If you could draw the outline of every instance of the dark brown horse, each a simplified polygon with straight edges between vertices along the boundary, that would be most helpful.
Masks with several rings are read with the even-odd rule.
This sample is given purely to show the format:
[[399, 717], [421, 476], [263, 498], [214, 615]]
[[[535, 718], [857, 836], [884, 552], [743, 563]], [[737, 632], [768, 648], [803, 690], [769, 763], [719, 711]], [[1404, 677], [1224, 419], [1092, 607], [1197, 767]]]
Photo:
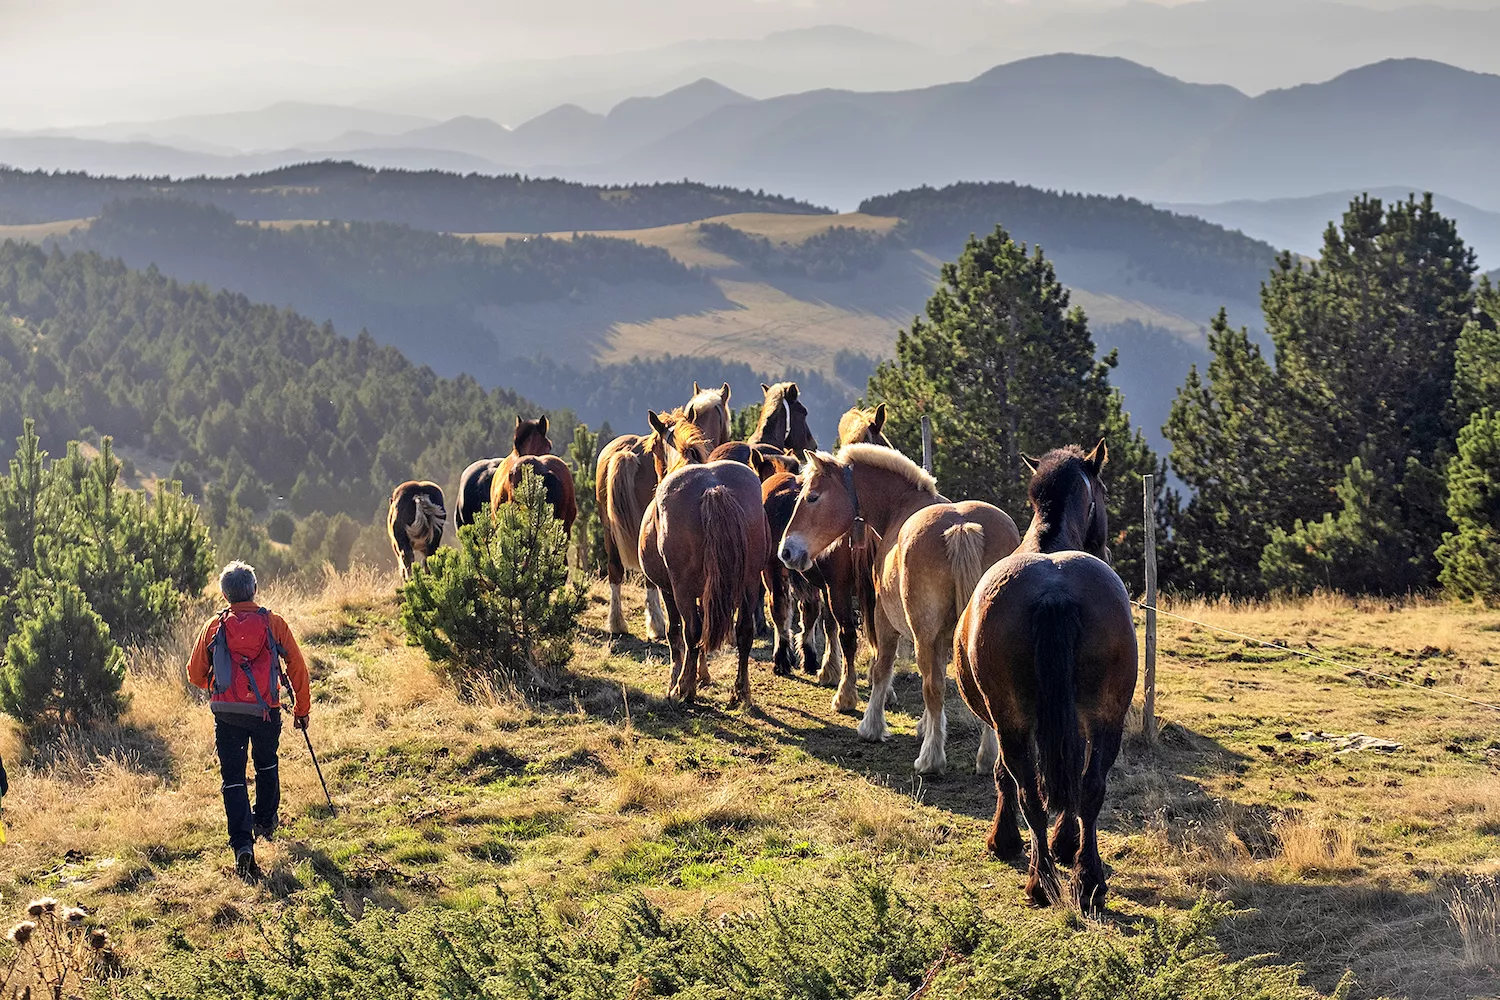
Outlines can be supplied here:
[[505, 459], [497, 457], [476, 461], [466, 468], [461, 475], [458, 486], [460, 502], [456, 517], [456, 528], [473, 523], [481, 512], [489, 510], [494, 476]]
[[563, 460], [550, 454], [552, 444], [547, 434], [548, 418], [544, 415], [531, 422], [517, 416], [512, 452], [502, 462], [492, 477], [490, 500], [492, 512], [513, 499], [522, 481], [523, 469], [529, 467], [543, 480], [556, 518], [563, 522], [565, 532], [569, 534], [577, 514], [575, 490], [571, 471]]
[[424, 481], [406, 481], [393, 490], [388, 513], [388, 536], [399, 563], [402, 579], [411, 579], [413, 562], [422, 563], [435, 552], [441, 543], [447, 517], [443, 492], [435, 483]]
[[789, 452], [800, 458], [807, 452], [818, 447], [807, 423], [807, 408], [799, 401], [799, 390], [796, 382], [782, 382], [774, 385], [762, 384], [764, 398], [757, 427], [747, 440], [751, 446], [765, 444]]
[[[984, 569], [1014, 551], [1021, 538], [1011, 518], [992, 505], [976, 501], [950, 502], [939, 493], [934, 478], [893, 449], [869, 444], [846, 444], [837, 456], [813, 452], [797, 506], [780, 545], [780, 557], [790, 568], [806, 571], [823, 551], [852, 534], [855, 545], [869, 548], [874, 584], [873, 626], [876, 657], [871, 669], [871, 695], [858, 730], [861, 739], [884, 742], [890, 735], [884, 715], [898, 642], [903, 636], [913, 643], [923, 684], [924, 713], [918, 729], [923, 744], [913, 766], [920, 773], [939, 773], [946, 767], [946, 667], [958, 619]], [[841, 710], [855, 698], [853, 671], [846, 670], [835, 705]], [[995, 737], [982, 733], [981, 760]]]
[[730, 706], [750, 703], [748, 664], [755, 631], [754, 614], [760, 595], [760, 575], [771, 549], [758, 477], [742, 463], [724, 461], [690, 465], [687, 451], [674, 445], [678, 467], [662, 480], [642, 522], [639, 558], [647, 578], [660, 588], [667, 609], [673, 662], [668, 696], [691, 702], [695, 697], [703, 661], [734, 634], [738, 655], [738, 671]]
[[[987, 847], [1002, 858], [1020, 854], [1016, 798], [1033, 840], [1027, 894], [1041, 906], [1061, 894], [1054, 862], [1072, 867], [1079, 904], [1090, 913], [1102, 910], [1107, 887], [1097, 842], [1097, 819], [1104, 800], [1107, 774], [1118, 753], [1137, 677], [1136, 639], [1128, 593], [1107, 562], [1106, 492], [1100, 475], [1108, 455], [1103, 440], [1087, 456], [1076, 446], [1053, 451], [1039, 460], [1025, 459], [1034, 472], [1028, 492], [1034, 517], [1019, 549], [990, 568], [979, 583], [958, 627], [954, 649], [961, 692], [972, 710], [998, 733], [1001, 757], [995, 768], [997, 808]], [[1059, 815], [1048, 846], [1046, 821], [1049, 809]]]
[[715, 448], [708, 459], [712, 461], [726, 460], [740, 462], [755, 470], [763, 483], [778, 473], [789, 473], [795, 476], [800, 470], [800, 463], [797, 458], [771, 445], [753, 445], [743, 442], [732, 441]]

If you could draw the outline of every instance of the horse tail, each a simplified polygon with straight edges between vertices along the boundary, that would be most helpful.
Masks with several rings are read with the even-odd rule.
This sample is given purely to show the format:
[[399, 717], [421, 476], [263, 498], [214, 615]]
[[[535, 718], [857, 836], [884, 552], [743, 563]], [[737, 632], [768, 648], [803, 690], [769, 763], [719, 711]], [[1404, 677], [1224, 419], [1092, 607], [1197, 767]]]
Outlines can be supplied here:
[[1032, 618], [1036, 680], [1036, 739], [1044, 797], [1049, 808], [1057, 812], [1076, 812], [1080, 801], [1085, 748], [1077, 717], [1075, 690], [1075, 663], [1082, 626], [1078, 609], [1069, 597], [1050, 595], [1042, 598], [1034, 609]]
[[614, 536], [623, 565], [627, 568], [636, 568], [639, 531], [643, 516], [635, 489], [637, 467], [643, 456], [622, 451], [612, 455], [606, 468], [607, 490], [606, 522], [609, 532]]
[[700, 499], [704, 552], [703, 629], [702, 648], [705, 653], [714, 651], [727, 642], [734, 632], [734, 618], [744, 595], [748, 544], [745, 512], [729, 486], [717, 485], [706, 490]]
[[983, 525], [973, 522], [964, 522], [945, 529], [943, 537], [954, 583], [955, 612], [961, 617], [984, 571], [985, 535]]

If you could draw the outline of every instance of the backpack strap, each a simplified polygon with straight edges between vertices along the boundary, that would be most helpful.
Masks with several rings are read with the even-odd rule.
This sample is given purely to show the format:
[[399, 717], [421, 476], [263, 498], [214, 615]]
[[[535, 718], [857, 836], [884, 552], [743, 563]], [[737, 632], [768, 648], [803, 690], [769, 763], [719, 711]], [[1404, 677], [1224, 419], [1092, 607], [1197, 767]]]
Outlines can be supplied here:
[[257, 610], [263, 619], [266, 629], [268, 645], [271, 656], [271, 668], [270, 673], [274, 683], [279, 682], [282, 691], [290, 697], [295, 708], [295, 692], [285, 671], [283, 663], [286, 653], [285, 649], [276, 638], [272, 629], [269, 609], [262, 607]]

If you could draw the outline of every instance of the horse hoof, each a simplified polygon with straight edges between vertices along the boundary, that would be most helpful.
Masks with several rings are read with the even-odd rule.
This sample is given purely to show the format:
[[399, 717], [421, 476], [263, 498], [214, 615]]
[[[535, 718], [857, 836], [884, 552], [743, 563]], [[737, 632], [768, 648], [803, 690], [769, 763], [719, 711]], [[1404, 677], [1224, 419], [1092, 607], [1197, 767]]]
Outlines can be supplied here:
[[998, 761], [998, 756], [981, 752], [976, 756], [975, 769], [976, 774], [980, 774], [987, 775], [992, 774]]
[[992, 832], [987, 839], [986, 848], [991, 855], [1000, 860], [1007, 861], [1015, 860], [1023, 854], [1024, 845], [1016, 829], [1012, 827], [1008, 833], [997, 834]]
[[1040, 908], [1046, 908], [1052, 905], [1055, 893], [1048, 892], [1042, 881], [1034, 875], [1028, 881], [1026, 887], [1026, 894], [1031, 905]]
[[825, 668], [816, 675], [816, 683], [822, 686], [837, 686], [842, 680], [841, 673], [834, 673]]
[[890, 734], [888, 727], [883, 724], [875, 726], [865, 722], [861, 722], [857, 729], [858, 737], [867, 742], [884, 742], [889, 740]]
[[914, 770], [917, 774], [925, 776], [939, 776], [945, 772], [946, 764], [945, 756], [936, 754], [933, 760], [924, 760], [923, 756], [919, 756], [914, 762]]

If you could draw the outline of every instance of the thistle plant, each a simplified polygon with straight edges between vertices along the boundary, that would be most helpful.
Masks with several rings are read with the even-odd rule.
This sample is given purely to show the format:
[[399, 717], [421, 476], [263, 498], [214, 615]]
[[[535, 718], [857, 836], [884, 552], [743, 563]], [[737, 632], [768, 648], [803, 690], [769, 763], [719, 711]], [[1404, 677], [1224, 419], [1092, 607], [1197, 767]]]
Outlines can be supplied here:
[[49, 996], [54, 1000], [70, 1000], [84, 995], [89, 985], [120, 974], [121, 966], [108, 931], [91, 920], [88, 912], [80, 907], [63, 905], [51, 896], [31, 900], [27, 905], [24, 917], [6, 932], [5, 940], [14, 951], [8, 957], [0, 950], [0, 998], [16, 999]]

